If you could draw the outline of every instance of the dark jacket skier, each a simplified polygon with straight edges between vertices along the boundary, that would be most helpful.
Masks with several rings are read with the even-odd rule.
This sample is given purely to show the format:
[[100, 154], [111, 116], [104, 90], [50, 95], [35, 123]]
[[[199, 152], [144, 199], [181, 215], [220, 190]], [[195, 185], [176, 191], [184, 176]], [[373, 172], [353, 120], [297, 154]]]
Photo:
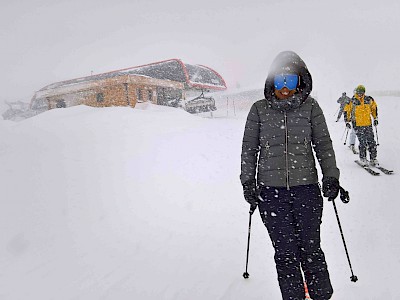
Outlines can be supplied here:
[[333, 292], [324, 255], [320, 245], [320, 227], [322, 215], [323, 201], [318, 183], [318, 177], [315, 163], [314, 152], [322, 170], [324, 197], [336, 198], [339, 191], [339, 170], [336, 165], [335, 155], [323, 112], [315, 99], [309, 96], [312, 89], [312, 77], [302, 59], [294, 52], [286, 51], [280, 53], [273, 62], [266, 80], [264, 92], [265, 98], [254, 103], [247, 117], [243, 139], [241, 159], [241, 173], [240, 177], [246, 201], [250, 203], [252, 212], [258, 206], [261, 217], [267, 229], [275, 251], [275, 260], [279, 283], [283, 299], [304, 299], [303, 271], [311, 298], [321, 300], [330, 299]]
[[343, 92], [342, 95], [337, 101], [340, 105], [338, 115], [336, 121], [337, 122], [338, 122], [342, 115], [344, 111], [344, 107], [351, 102], [351, 98], [346, 95], [346, 92]]

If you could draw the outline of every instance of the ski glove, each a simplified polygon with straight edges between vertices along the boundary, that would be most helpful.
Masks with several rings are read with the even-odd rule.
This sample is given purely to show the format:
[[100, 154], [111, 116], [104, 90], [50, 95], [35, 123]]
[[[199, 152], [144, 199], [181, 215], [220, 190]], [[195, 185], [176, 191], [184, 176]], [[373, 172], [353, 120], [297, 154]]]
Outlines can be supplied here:
[[250, 181], [246, 181], [243, 185], [243, 192], [245, 200], [249, 203], [252, 207], [257, 206], [258, 202], [257, 194], [256, 189], [256, 181], [254, 180], [248, 180]]
[[349, 129], [351, 129], [351, 125], [348, 121], [346, 124], [346, 127]]
[[378, 120], [376, 118], [373, 123], [374, 126], [377, 126], [378, 124]]
[[323, 196], [329, 198], [329, 200], [334, 200], [338, 195], [340, 187], [338, 179], [333, 177], [327, 177], [322, 179], [322, 188]]

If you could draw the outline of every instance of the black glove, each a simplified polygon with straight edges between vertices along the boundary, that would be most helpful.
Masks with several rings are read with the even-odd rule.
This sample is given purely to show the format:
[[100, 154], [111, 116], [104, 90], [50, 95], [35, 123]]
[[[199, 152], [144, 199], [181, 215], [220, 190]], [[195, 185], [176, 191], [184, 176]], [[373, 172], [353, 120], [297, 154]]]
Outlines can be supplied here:
[[250, 207], [256, 207], [259, 201], [257, 197], [256, 186], [256, 181], [254, 180], [249, 180], [243, 184], [243, 192], [245, 200], [252, 206]]
[[348, 129], [351, 129], [351, 125], [349, 121], [348, 123], [347, 121], [346, 126]]
[[333, 177], [327, 177], [322, 179], [322, 188], [323, 196], [329, 198], [328, 200], [334, 200], [338, 195], [340, 187], [338, 179], [337, 179]]
[[374, 119], [373, 125], [376, 126], [378, 125], [378, 120], [376, 119]]

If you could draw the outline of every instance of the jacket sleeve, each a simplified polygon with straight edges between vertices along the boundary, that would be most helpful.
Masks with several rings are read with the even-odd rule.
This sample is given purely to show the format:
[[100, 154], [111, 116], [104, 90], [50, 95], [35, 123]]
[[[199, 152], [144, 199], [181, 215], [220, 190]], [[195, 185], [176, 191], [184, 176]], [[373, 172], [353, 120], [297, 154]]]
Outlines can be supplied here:
[[253, 104], [248, 115], [245, 127], [243, 139], [242, 143], [241, 162], [241, 170], [240, 179], [242, 184], [250, 180], [255, 180], [257, 166], [258, 160], [258, 156], [260, 149], [259, 143], [260, 129], [260, 121], [258, 111], [256, 104]]
[[333, 177], [339, 179], [340, 172], [338, 168], [337, 169], [335, 154], [325, 118], [319, 104], [315, 101], [313, 105], [311, 116], [312, 132], [312, 139], [314, 150], [322, 171], [323, 177]]
[[345, 122], [350, 122], [351, 120], [351, 116], [352, 104], [351, 102], [347, 104], [346, 105], [344, 108], [345, 116]]
[[344, 122], [347, 122], [348, 117], [347, 116], [347, 112], [345, 109], [343, 113], [343, 118]]
[[378, 112], [377, 105], [374, 99], [371, 96], [371, 112], [372, 116], [374, 119], [374, 120], [378, 118]]

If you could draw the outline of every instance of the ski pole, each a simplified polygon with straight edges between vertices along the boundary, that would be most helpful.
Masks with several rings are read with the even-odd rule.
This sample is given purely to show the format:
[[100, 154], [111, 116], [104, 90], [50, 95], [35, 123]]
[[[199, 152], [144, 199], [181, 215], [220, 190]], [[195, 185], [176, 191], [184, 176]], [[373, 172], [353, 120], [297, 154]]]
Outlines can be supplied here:
[[350, 128], [346, 127], [347, 131], [346, 130], [346, 135], [344, 144], [345, 146], [347, 142], [348, 132], [349, 134], [349, 129]]
[[377, 126], [375, 126], [375, 129], [377, 141], [377, 146], [379, 146], [379, 140], [378, 135]]
[[335, 116], [339, 110], [340, 109], [340, 105], [339, 107], [336, 111], [333, 116]]
[[345, 134], [347, 129], [348, 129], [346, 126], [345, 128], [342, 135], [341, 140], [343, 140]]
[[[350, 278], [352, 282], [356, 282], [358, 280], [357, 276], [354, 275], [350, 260], [346, 244], [342, 229], [338, 214], [334, 198], [330, 198], [327, 200], [332, 201], [334, 208], [338, 224], [341, 235], [345, 250], [347, 258], [351, 272], [352, 276]], [[342, 194], [341, 197], [342, 199]], [[343, 199], [342, 200], [344, 203]], [[342, 190], [341, 191], [342, 193]]]
[[249, 278], [248, 267], [249, 253], [250, 239], [251, 229], [251, 225], [252, 215], [257, 207], [252, 205], [250, 208], [249, 215], [248, 235], [247, 243], [247, 247], [246, 264], [246, 268], [244, 274], [243, 272], [243, 276], [245, 279]]

